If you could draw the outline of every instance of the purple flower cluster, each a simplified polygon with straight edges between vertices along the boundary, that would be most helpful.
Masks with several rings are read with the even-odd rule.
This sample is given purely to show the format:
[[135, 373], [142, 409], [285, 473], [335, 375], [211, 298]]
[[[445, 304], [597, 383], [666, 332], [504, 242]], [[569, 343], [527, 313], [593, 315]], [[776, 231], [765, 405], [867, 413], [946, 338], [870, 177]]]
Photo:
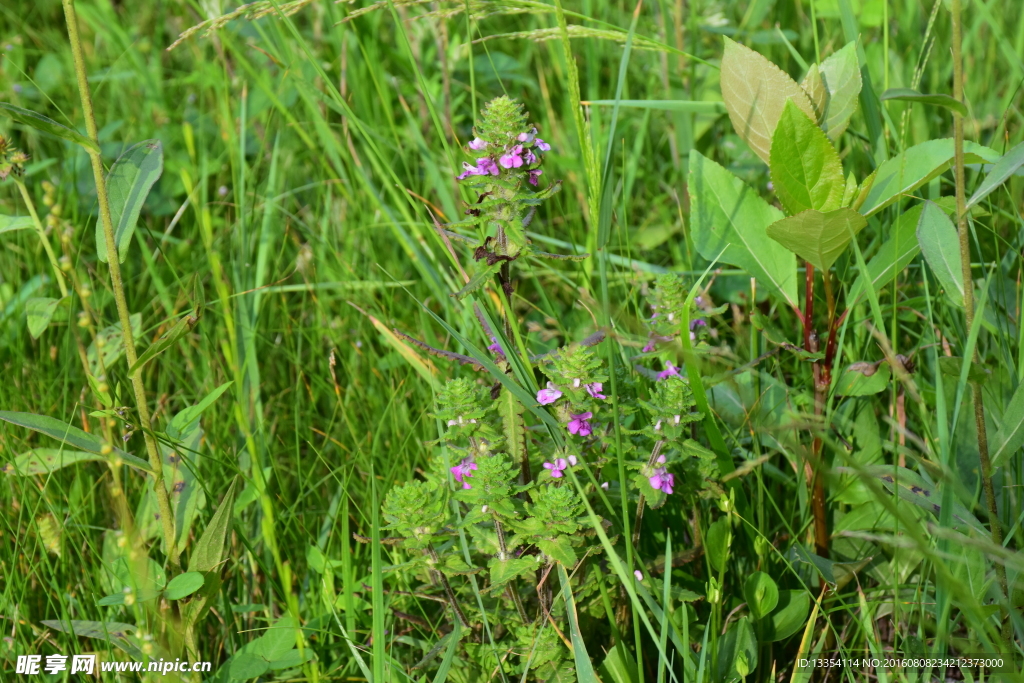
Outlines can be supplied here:
[[[467, 162], [463, 162], [463, 173], [456, 177], [459, 181], [473, 176], [499, 176], [502, 169], [513, 170], [538, 164], [540, 160], [535, 152], [545, 152], [551, 149], [550, 145], [540, 138], [536, 137], [536, 127], [530, 131], [520, 134], [517, 138], [518, 144], [495, 150], [491, 155], [477, 158], [475, 166]], [[481, 151], [496, 146], [491, 143], [476, 136], [467, 146], [472, 150]], [[539, 168], [527, 169], [527, 178], [529, 183], [537, 187], [539, 178], [543, 172]], [[497, 155], [497, 162], [493, 159]]]
[[[667, 472], [667, 468], [663, 466], [656, 468], [648, 480], [652, 488], [659, 490], [667, 494], [673, 493], [674, 475]], [[657, 464], [662, 465], [667, 461], [663, 454], [657, 458]]]
[[450, 468], [451, 473], [456, 481], [462, 484], [462, 489], [468, 489], [472, 488], [467, 480], [472, 476], [472, 472], [479, 468], [472, 460], [467, 458], [462, 461], [457, 465]]
[[565, 469], [566, 469], [577, 464], [577, 458], [573, 455], [571, 455], [566, 458], [558, 458], [553, 461], [555, 462], [544, 462], [543, 467], [550, 471], [552, 478], [561, 478]]
[[568, 424], [568, 431], [572, 434], [584, 437], [589, 436], [593, 431], [593, 427], [590, 420], [593, 416], [592, 412], [588, 411], [580, 414], [572, 414], [572, 419]]
[[[590, 420], [594, 416], [591, 411], [580, 413], [573, 413], [567, 427], [570, 434], [586, 437], [592, 434], [594, 429]], [[563, 396], [563, 392], [549, 380], [546, 387], [538, 391], [536, 398], [541, 405], [548, 405], [553, 403]], [[603, 393], [603, 382], [595, 382], [584, 384], [578, 378], [573, 380], [572, 389], [578, 389], [582, 386], [590, 397], [600, 400], [608, 398]]]

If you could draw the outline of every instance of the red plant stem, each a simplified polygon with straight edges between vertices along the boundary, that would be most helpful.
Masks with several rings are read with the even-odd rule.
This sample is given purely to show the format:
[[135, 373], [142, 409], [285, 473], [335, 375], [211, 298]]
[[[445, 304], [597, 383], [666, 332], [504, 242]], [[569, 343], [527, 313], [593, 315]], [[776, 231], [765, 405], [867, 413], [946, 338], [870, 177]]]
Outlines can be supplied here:
[[[814, 526], [814, 535], [815, 551], [819, 556], [828, 557], [828, 536], [823, 479], [820, 475], [820, 458], [822, 443], [820, 436], [815, 436], [812, 442], [811, 455], [805, 462], [805, 476], [811, 497], [811, 503]], [[814, 266], [806, 261], [805, 296], [805, 307], [803, 323], [804, 341], [804, 350], [815, 354], [818, 350], [818, 340], [813, 328], [814, 294]], [[813, 367], [813, 378], [815, 389], [815, 415], [820, 416], [823, 411], [825, 392], [822, 388], [823, 375], [831, 375], [831, 366], [817, 363]], [[834, 335], [834, 320], [830, 320], [830, 340]], [[830, 304], [830, 318], [834, 318], [832, 308]], [[828, 272], [823, 272], [824, 277], [829, 277]]]
[[805, 311], [802, 319], [804, 338], [804, 346], [805, 350], [810, 350], [813, 320], [814, 302], [814, 267], [810, 262], [806, 262], [805, 293]]

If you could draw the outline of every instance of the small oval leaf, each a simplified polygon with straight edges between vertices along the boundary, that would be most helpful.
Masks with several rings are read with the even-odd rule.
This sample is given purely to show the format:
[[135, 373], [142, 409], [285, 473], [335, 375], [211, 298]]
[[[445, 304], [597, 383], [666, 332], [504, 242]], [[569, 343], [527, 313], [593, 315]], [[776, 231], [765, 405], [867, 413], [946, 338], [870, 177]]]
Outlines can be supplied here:
[[173, 578], [167, 585], [164, 591], [164, 595], [167, 599], [174, 600], [178, 600], [193, 594], [203, 586], [205, 580], [203, 572], [191, 571], [179, 575]]

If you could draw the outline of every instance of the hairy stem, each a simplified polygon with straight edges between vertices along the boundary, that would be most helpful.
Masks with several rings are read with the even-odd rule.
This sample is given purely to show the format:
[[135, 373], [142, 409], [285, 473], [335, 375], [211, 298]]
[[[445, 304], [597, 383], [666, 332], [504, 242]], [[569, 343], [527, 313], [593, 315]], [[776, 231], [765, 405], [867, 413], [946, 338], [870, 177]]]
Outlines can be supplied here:
[[[974, 319], [974, 295], [965, 193], [965, 181], [964, 136], [963, 117], [954, 113], [955, 193], [958, 221], [959, 242], [964, 286], [964, 305], [967, 329], [971, 329]], [[1002, 547], [1002, 529], [992, 479], [992, 467], [988, 448], [982, 391], [979, 383], [971, 382], [972, 388], [982, 482], [988, 510], [992, 542], [998, 547]], [[961, 0], [952, 0], [951, 11], [952, 20], [953, 82], [953, 95], [956, 100], [963, 102], [963, 79], [961, 13]], [[995, 568], [1000, 587], [1004, 596], [1009, 597], [1005, 566], [997, 561]], [[1003, 637], [1009, 638], [1009, 620], [1003, 623]], [[975, 348], [973, 362], [981, 364], [980, 352]]]
[[[465, 627], [470, 627], [471, 625], [459, 605], [454, 592], [450, 585], [446, 576], [443, 571], [435, 570], [440, 579], [442, 585], [444, 589], [449, 603], [453, 609], [461, 623]], [[427, 550], [435, 566], [439, 566], [439, 558], [433, 547], [428, 545]]]
[[[77, 19], [73, 0], [62, 0], [76, 75], [88, 136], [96, 145], [97, 149], [88, 149], [96, 187], [100, 215], [105, 241], [112, 288], [120, 322], [127, 363], [131, 367], [137, 359], [128, 306], [121, 274], [105, 182], [104, 171], [98, 145], [98, 131], [94, 113], [81, 44], [77, 28]], [[153, 436], [145, 389], [140, 371], [136, 371], [131, 379], [140, 423], [153, 476], [153, 488], [157, 502], [164, 539], [165, 551], [173, 566], [180, 567], [179, 553], [176, 548], [174, 520], [169, 498], [163, 479], [163, 464], [156, 441]]]

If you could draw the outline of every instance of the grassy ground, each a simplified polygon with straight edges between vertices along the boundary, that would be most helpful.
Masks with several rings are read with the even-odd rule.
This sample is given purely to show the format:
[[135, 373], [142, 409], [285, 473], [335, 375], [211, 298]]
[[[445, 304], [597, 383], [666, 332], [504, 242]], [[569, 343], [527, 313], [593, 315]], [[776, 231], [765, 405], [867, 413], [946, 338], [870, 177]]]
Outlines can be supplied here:
[[[148, 200], [122, 273], [143, 349], [188, 310], [193, 275], [205, 283], [207, 307], [197, 327], [143, 371], [154, 425], [162, 431], [174, 415], [230, 382], [203, 418], [192, 470], [178, 474], [199, 501], [190, 550], [237, 473], [242, 475], [222, 587], [199, 631], [200, 654], [216, 668], [275, 621], [289, 616], [307, 628], [299, 646], [315, 651], [316, 662], [279, 671], [288, 680], [426, 679], [439, 665], [410, 669], [437, 640], [439, 612], [399, 592], [416, 588], [410, 578], [382, 575], [379, 564], [399, 564], [403, 552], [351, 541], [353, 532], [370, 537], [384, 492], [422, 471], [438, 436], [431, 381], [469, 373], [438, 359], [413, 362], [390, 330], [395, 326], [435, 346], [465, 353], [428, 314], [434, 312], [477, 343], [485, 341], [470, 309], [450, 297], [459, 278], [427, 212], [456, 221], [471, 198], [453, 179], [481, 105], [502, 92], [521, 99], [553, 148], [544, 172], [565, 184], [533, 224], [536, 239], [555, 251], [595, 251], [603, 204], [610, 231], [607, 291], [599, 284], [599, 263], [531, 262], [513, 301], [538, 352], [588, 335], [606, 310], [625, 334], [640, 335], [646, 287], [665, 268], [698, 276], [707, 265], [688, 240], [687, 156], [692, 148], [716, 159], [767, 195], [768, 174], [721, 113], [669, 111], [628, 104], [651, 100], [721, 101], [717, 67], [725, 33], [763, 53], [794, 76], [858, 36], [873, 88], [950, 92], [950, 13], [921, 0], [711, 2], [652, 0], [642, 4], [628, 64], [619, 72], [633, 5], [595, 0], [565, 2], [576, 65], [566, 64], [552, 5], [474, 1], [456, 2], [286, 3], [290, 17], [235, 18], [166, 50], [183, 30], [231, 9], [214, 3], [78, 3], [78, 10], [104, 160], [109, 165], [127, 145], [154, 137], [163, 143], [165, 171]], [[1024, 470], [1018, 449], [1002, 462], [996, 480], [1008, 553], [941, 540], [923, 511], [869, 530], [880, 538], [836, 538], [835, 590], [824, 597], [804, 631], [760, 648], [748, 681], [789, 678], [799, 652], [934, 652], [939, 631], [958, 653], [1021, 653], [1020, 588]], [[137, 470], [87, 462], [39, 476], [4, 476], [0, 491], [0, 668], [12, 672], [16, 655], [106, 650], [102, 640], [78, 638], [40, 624], [43, 620], [124, 622], [138, 627], [128, 646], [181, 655], [181, 630], [174, 611], [95, 602], [122, 589], [118, 560], [166, 572], [149, 484]], [[0, 410], [47, 414], [146, 455], [135, 416], [103, 418], [82, 367], [97, 334], [117, 321], [107, 268], [95, 258], [96, 196], [87, 154], [76, 146], [3, 119], [0, 130], [31, 156], [24, 180], [74, 288], [66, 317], [33, 340], [26, 326], [26, 299], [59, 295], [45, 252], [31, 229], [0, 235]], [[891, 388], [873, 398], [835, 403], [836, 429], [828, 460], [900, 463], [930, 476], [948, 461], [958, 500], [985, 520], [973, 415], [964, 377], [939, 373], [938, 355], [961, 357], [969, 336], [960, 311], [929, 287], [919, 258], [879, 298], [894, 351], [916, 355], [920, 404]], [[703, 598], [656, 621], [688, 625], [692, 652], [717, 652], [721, 624], [742, 611], [744, 575], [763, 568], [783, 587], [819, 598], [817, 573], [790, 552], [810, 526], [811, 512], [796, 452], [770, 436], [788, 430], [808, 411], [809, 366], [782, 355], [712, 386], [712, 402], [737, 463], [769, 455], [741, 480], [755, 511], [722, 576], [727, 597], [713, 614]], [[1020, 179], [991, 196], [975, 227], [975, 277], [993, 279], [979, 340], [992, 433], [999, 429], [1024, 368], [1021, 326]], [[1013, 3], [975, 0], [965, 8], [966, 136], [1001, 152], [1021, 140], [1024, 18]], [[0, 6], [0, 99], [85, 129], [60, 2], [40, 0]], [[862, 178], [885, 156], [928, 139], [952, 136], [952, 116], [942, 109], [889, 101], [881, 108], [882, 141], [871, 147], [871, 121], [859, 112], [841, 149], [847, 167]], [[723, 269], [707, 297], [732, 306], [712, 322], [716, 333], [702, 374], [720, 378], [768, 349], [748, 322], [748, 277]], [[636, 562], [653, 566], [672, 527], [680, 552], [691, 548], [719, 506], [703, 500], [694, 511], [670, 505], [649, 517]], [[586, 106], [592, 143], [612, 180], [590, 185], [572, 105], [569, 69], [577, 67], [583, 101], [626, 100], [614, 124], [610, 105]], [[640, 664], [599, 670], [604, 681], [653, 680], [684, 669], [660, 659], [652, 636], [640, 630], [628, 642]], [[880, 358], [866, 304], [852, 314], [844, 363]], [[893, 500], [880, 489], [852, 492], [839, 476], [830, 479], [828, 509], [833, 526], [865, 500]], [[0, 460], [55, 443], [18, 427], [0, 423]], [[705, 597], [709, 565], [698, 555], [674, 571], [674, 584]], [[1007, 565], [1015, 614], [1002, 642], [994, 563]], [[612, 624], [588, 612], [588, 651], [597, 666], [612, 643]], [[864, 230], [859, 246], [870, 258], [901, 209], [895, 206]], [[117, 406], [134, 406], [123, 359], [107, 371]], [[0, 214], [25, 215], [28, 210], [12, 180], [0, 184]], [[796, 340], [793, 314], [772, 308], [772, 322]], [[922, 190], [931, 198], [953, 195], [948, 173]], [[909, 669], [878, 673], [892, 680], [930, 680]], [[860, 669], [848, 668], [819, 678], [861, 680]], [[444, 671], [453, 680], [470, 679], [457, 665]], [[343, 634], [365, 653], [365, 671]], [[758, 555], [759, 535], [778, 550]], [[934, 608], [953, 595], [952, 613]], [[620, 513], [600, 512], [621, 527]]]

